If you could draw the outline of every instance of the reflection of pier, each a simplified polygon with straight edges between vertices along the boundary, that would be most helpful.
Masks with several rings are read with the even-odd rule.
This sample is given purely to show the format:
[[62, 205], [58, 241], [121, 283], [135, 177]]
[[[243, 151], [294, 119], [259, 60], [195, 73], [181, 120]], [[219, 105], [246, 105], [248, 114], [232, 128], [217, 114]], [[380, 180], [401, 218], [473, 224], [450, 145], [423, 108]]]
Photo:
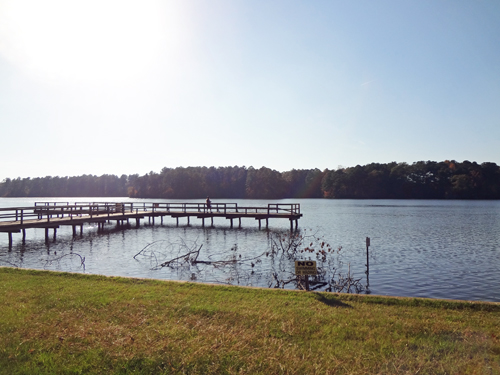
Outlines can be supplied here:
[[84, 223], [97, 223], [99, 232], [103, 229], [106, 222], [116, 221], [118, 225], [128, 224], [131, 219], [135, 219], [137, 228], [140, 223], [140, 219], [148, 218], [149, 222], [154, 224], [156, 218], [160, 218], [162, 225], [164, 216], [175, 217], [178, 227], [180, 218], [187, 217], [187, 224], [190, 225], [190, 218], [194, 217], [202, 220], [202, 226], [205, 227], [205, 219], [210, 218], [213, 227], [213, 217], [220, 217], [230, 220], [230, 227], [233, 228], [233, 221], [238, 219], [238, 227], [241, 228], [241, 218], [253, 218], [259, 221], [259, 230], [261, 226], [261, 221], [265, 220], [266, 228], [268, 227], [270, 218], [289, 219], [291, 230], [298, 227], [298, 220], [302, 215], [300, 211], [300, 204], [269, 204], [263, 207], [247, 207], [239, 206], [235, 203], [212, 203], [209, 209], [205, 203], [111, 203], [107, 202], [87, 203], [37, 202], [34, 207], [0, 208], [0, 232], [9, 233], [9, 247], [12, 247], [12, 233], [22, 233], [23, 242], [26, 236], [26, 229], [33, 228], [45, 228], [45, 241], [49, 240], [49, 229], [53, 229], [54, 240], [57, 228], [63, 225], [72, 226], [74, 237], [79, 226], [82, 235]]

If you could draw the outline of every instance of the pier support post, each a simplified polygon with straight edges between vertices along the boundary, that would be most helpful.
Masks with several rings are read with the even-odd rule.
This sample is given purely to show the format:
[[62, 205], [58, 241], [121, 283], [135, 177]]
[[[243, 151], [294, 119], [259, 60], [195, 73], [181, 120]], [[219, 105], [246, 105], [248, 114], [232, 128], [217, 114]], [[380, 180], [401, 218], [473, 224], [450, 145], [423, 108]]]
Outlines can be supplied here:
[[152, 220], [152, 224], [155, 225], [155, 218], [153, 215]]
[[72, 229], [73, 237], [77, 236], [76, 235], [76, 225], [72, 225]]
[[49, 241], [49, 237], [48, 239], [49, 235], [49, 229], [47, 226], [45, 229], [45, 242], [48, 243]]
[[53, 233], [53, 240], [55, 243], [56, 239], [57, 228], [54, 228]]
[[213, 228], [214, 227], [213, 218], [212, 216], [211, 218], [211, 227]]
[[237, 218], [239, 219], [239, 227], [241, 230], [241, 217]]
[[204, 229], [205, 223], [205, 219], [203, 216], [202, 221], [202, 226]]
[[187, 216], [187, 224], [189, 227], [190, 223], [190, 216]]
[[161, 225], [163, 225], [163, 216], [161, 216]]
[[83, 236], [83, 224], [81, 224], [80, 227], [80, 236]]
[[24, 229], [22, 229], [22, 242], [24, 245], [25, 241], [26, 235], [26, 230]]
[[261, 228], [261, 219], [258, 219], [259, 225], [259, 231]]
[[179, 224], [179, 219], [180, 218], [176, 217], [176, 225], [178, 228]]
[[137, 229], [140, 225], [140, 219], [138, 218], [136, 218], [136, 227]]
[[230, 222], [230, 227], [232, 230], [233, 226], [233, 220], [231, 217]]
[[267, 217], [266, 219], [266, 229], [268, 229], [269, 224], [269, 220]]
[[12, 241], [13, 243], [12, 238], [12, 232], [8, 232], [9, 248], [9, 250], [12, 246]]

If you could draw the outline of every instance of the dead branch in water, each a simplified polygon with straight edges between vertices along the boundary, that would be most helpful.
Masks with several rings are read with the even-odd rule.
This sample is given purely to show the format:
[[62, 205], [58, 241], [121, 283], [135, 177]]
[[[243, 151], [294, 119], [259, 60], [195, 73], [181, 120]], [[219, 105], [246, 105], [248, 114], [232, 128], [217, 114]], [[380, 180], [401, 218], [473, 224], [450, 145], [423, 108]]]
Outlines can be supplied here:
[[[204, 263], [201, 261], [197, 261], [198, 256], [201, 249], [203, 245], [199, 245], [201, 246], [196, 251], [192, 251], [188, 253], [170, 260], [162, 263], [158, 266], [158, 268], [165, 267], [169, 267], [177, 261], [182, 259], [185, 263], [189, 263], [193, 264], [198, 263]], [[194, 259], [191, 260], [190, 257], [192, 254], [196, 254], [195, 255]]]
[[[159, 270], [163, 268], [169, 268], [179, 276], [179, 272], [188, 275], [190, 280], [198, 280], [203, 272], [208, 278], [213, 278], [214, 282], [232, 285], [252, 285], [256, 280], [264, 278], [266, 284], [275, 288], [292, 288], [312, 290], [321, 290], [348, 293], [361, 293], [364, 289], [360, 279], [354, 278], [349, 267], [347, 274], [343, 274], [339, 272], [342, 268], [341, 252], [342, 246], [334, 249], [321, 237], [315, 235], [309, 236], [293, 233], [270, 234], [270, 249], [259, 255], [246, 258], [237, 253], [237, 244], [229, 251], [212, 254], [208, 251], [206, 259], [201, 255], [202, 245], [187, 243], [182, 239], [176, 242], [165, 240], [157, 241], [149, 244], [134, 256], [137, 261], [139, 257], [150, 260], [150, 270]], [[317, 275], [311, 276], [306, 280], [296, 276], [293, 267], [295, 260], [315, 260], [317, 264]], [[268, 258], [269, 265], [261, 266], [264, 257]]]
[[79, 257], [81, 262], [80, 266], [82, 266], [84, 271], [85, 271], [85, 257], [82, 257], [80, 254], [76, 253], [69, 253], [71, 254], [66, 254], [54, 259], [52, 259], [46, 260], [46, 263], [44, 267], [45, 268], [48, 266], [46, 265], [52, 264], [52, 263], [57, 261], [57, 262], [66, 257], [75, 255]]
[[5, 260], [0, 260], [0, 262], [6, 263], [16, 268], [20, 268], [19, 266], [15, 264]]
[[[199, 260], [200, 252], [203, 246], [201, 244], [197, 250], [193, 250], [183, 241], [180, 243], [172, 243], [164, 240], [151, 243], [146, 246], [132, 258], [137, 259], [138, 255], [148, 257], [152, 260], [152, 270], [157, 270], [164, 267], [175, 268], [202, 264], [207, 265], [211, 265], [216, 268], [223, 267], [227, 265], [250, 263], [252, 269], [266, 253], [254, 257], [246, 258], [242, 258], [240, 253], [239, 255], [233, 254], [231, 259], [227, 260]], [[165, 247], [169, 253], [175, 252], [177, 249], [177, 254], [182, 254], [162, 262], [157, 261], [159, 258], [164, 256], [165, 254], [156, 249], [161, 243], [165, 243]], [[181, 250], [187, 250], [183, 254]]]

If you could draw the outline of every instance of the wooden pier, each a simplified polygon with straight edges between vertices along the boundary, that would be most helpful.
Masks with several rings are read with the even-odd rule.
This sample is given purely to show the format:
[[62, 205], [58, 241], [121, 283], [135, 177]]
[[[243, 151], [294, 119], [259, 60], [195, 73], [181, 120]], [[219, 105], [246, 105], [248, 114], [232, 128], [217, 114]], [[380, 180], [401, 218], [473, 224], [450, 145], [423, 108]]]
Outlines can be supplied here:
[[241, 218], [253, 218], [259, 222], [259, 230], [264, 219], [266, 228], [268, 228], [270, 218], [289, 219], [290, 223], [290, 230], [297, 229], [298, 225], [298, 219], [303, 216], [300, 212], [300, 204], [277, 204], [271, 203], [266, 206], [256, 207], [239, 206], [235, 203], [212, 203], [209, 209], [205, 203], [147, 203], [141, 202], [111, 203], [107, 202], [91, 203], [47, 202], [36, 202], [35, 206], [29, 207], [0, 208], [0, 232], [8, 233], [9, 239], [9, 247], [12, 247], [12, 233], [22, 233], [23, 243], [26, 237], [26, 229], [35, 228], [45, 228], [45, 241], [49, 242], [49, 230], [53, 228], [53, 238], [56, 239], [57, 228], [61, 226], [72, 226], [74, 237], [77, 233], [77, 227], [83, 234], [83, 223], [97, 223], [99, 232], [103, 229], [106, 222], [116, 221], [118, 226], [129, 223], [131, 219], [135, 219], [137, 228], [140, 224], [140, 220], [146, 218], [154, 224], [156, 218], [160, 218], [162, 225], [164, 216], [169, 216], [175, 219], [178, 227], [180, 218], [186, 218], [189, 226], [191, 218], [202, 219], [202, 227], [205, 227], [205, 219], [209, 219], [212, 227], [214, 217], [221, 217], [230, 220], [230, 228], [233, 228], [233, 221], [238, 219], [238, 228], [241, 228]]

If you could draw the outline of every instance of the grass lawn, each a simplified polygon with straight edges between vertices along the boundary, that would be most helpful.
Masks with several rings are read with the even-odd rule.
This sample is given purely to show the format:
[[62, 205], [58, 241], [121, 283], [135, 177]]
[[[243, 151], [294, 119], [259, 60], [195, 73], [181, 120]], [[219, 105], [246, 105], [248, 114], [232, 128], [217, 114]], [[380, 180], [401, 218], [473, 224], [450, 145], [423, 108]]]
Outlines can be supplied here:
[[375, 374], [500, 374], [500, 304], [405, 298], [398, 298], [244, 288], [151, 280], [119, 278], [5, 268], [0, 268], [0, 374], [131, 373], [158, 374]]

